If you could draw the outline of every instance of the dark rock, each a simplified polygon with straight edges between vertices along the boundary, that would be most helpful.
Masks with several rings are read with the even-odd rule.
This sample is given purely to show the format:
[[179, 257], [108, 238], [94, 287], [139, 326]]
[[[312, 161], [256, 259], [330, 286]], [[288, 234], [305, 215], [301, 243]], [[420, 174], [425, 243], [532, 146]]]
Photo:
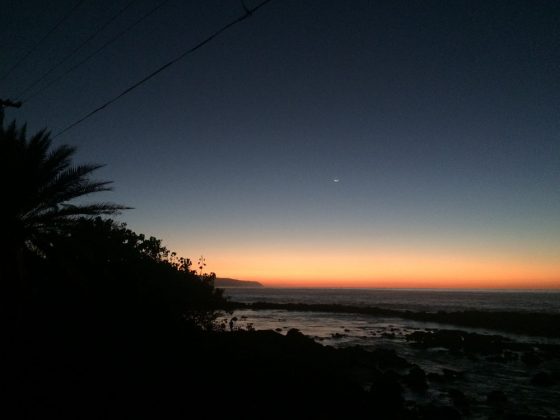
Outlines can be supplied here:
[[[381, 370], [374, 367], [370, 367], [370, 369], [369, 369], [372, 381], [372, 383], [375, 383], [379, 377], [392, 371], [383, 372]], [[396, 379], [398, 382], [398, 376], [395, 372], [395, 375], [397, 375], [397, 379]]]
[[546, 372], [540, 372], [536, 374], [532, 378], [531, 382], [533, 385], [549, 387], [547, 386], [553, 386], [556, 382], [553, 376]]
[[433, 373], [429, 373], [425, 376], [430, 382], [439, 383], [447, 383], [453, 381], [462, 376], [463, 376], [463, 372], [452, 370], [453, 369], [443, 368], [442, 370], [442, 374]]
[[467, 359], [471, 361], [476, 362], [480, 359], [479, 358], [477, 355], [470, 353], [466, 355]]
[[507, 350], [506, 349], [503, 353], [503, 356], [506, 361], [514, 361], [519, 360], [519, 356], [517, 353]]
[[530, 415], [526, 414], [510, 414], [504, 419], [507, 420], [555, 420], [556, 418], [552, 419], [548, 417]]
[[406, 336], [407, 341], [412, 341], [419, 347], [423, 348], [442, 347], [451, 350], [459, 350], [463, 348], [463, 336], [461, 331], [447, 330], [441, 330], [437, 331], [430, 331], [424, 332], [420, 331], [416, 331]]
[[463, 392], [457, 389], [451, 389], [448, 391], [448, 395], [451, 400], [456, 407], [464, 407], [469, 405], [469, 402], [467, 398]]
[[375, 378], [371, 386], [370, 393], [370, 402], [372, 405], [373, 411], [379, 413], [383, 419], [390, 413], [394, 413], [402, 408], [404, 403], [404, 399], [402, 395], [403, 389], [398, 380], [398, 375], [392, 371], [388, 371]]
[[463, 376], [464, 373], [463, 372], [450, 369], [446, 368], [443, 368], [442, 371], [445, 378], [450, 379], [455, 379]]
[[511, 362], [518, 360], [519, 360], [519, 355], [509, 350], [505, 350], [500, 354], [492, 355], [487, 357], [486, 360], [490, 361], [491, 362], [506, 363]]
[[525, 352], [521, 357], [521, 359], [526, 365], [531, 366], [537, 366], [541, 364], [543, 360], [534, 352]]
[[315, 342], [312, 338], [307, 336], [302, 333], [298, 329], [292, 328], [287, 332], [286, 337], [289, 341], [295, 344], [299, 345], [303, 345], [307, 344], [308, 345], [315, 344], [319, 346], [321, 346], [319, 344]]
[[447, 406], [439, 406], [432, 404], [419, 408], [419, 414], [418, 418], [426, 420], [461, 420], [461, 414], [455, 408]]
[[300, 337], [305, 335], [299, 331], [301, 330], [295, 328], [291, 328], [287, 333], [286, 337]]
[[468, 354], [476, 353], [487, 354], [498, 354], [502, 352], [507, 341], [504, 337], [496, 335], [489, 335], [473, 333], [457, 330], [431, 330], [426, 332], [420, 331], [416, 331], [406, 336], [407, 341], [412, 341], [416, 347], [425, 348], [433, 348], [442, 347], [454, 352], [464, 351]]
[[494, 391], [489, 392], [487, 396], [487, 402], [491, 404], [501, 404], [506, 403], [508, 399], [503, 392], [498, 390], [494, 390]]
[[506, 350], [501, 353], [488, 355], [485, 359], [490, 362], [504, 363], [508, 363], [510, 362], [519, 360], [519, 356], [518, 354], [508, 350]]
[[410, 363], [405, 359], [397, 355], [394, 350], [377, 348], [371, 353], [373, 359], [377, 362], [378, 366], [382, 368], [405, 368], [410, 366]]
[[493, 355], [486, 357], [486, 360], [490, 362], [503, 363], [507, 362], [506, 361], [502, 354], [498, 354], [500, 355]]
[[447, 378], [443, 375], [435, 373], [427, 373], [426, 376], [427, 380], [434, 383], [443, 383], [448, 381], [448, 378]]
[[428, 387], [426, 379], [426, 375], [423, 369], [416, 365], [413, 365], [408, 374], [404, 377], [404, 381], [408, 387], [412, 390], [417, 391], [425, 391]]

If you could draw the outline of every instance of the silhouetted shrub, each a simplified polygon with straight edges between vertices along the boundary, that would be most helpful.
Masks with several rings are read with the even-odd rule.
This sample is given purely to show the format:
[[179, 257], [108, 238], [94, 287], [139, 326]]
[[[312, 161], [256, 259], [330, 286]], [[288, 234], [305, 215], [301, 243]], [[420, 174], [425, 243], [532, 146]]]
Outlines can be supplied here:
[[36, 291], [53, 302], [68, 299], [84, 304], [99, 317], [105, 317], [112, 322], [146, 321], [152, 323], [170, 320], [206, 330], [213, 329], [218, 314], [217, 310], [223, 303], [222, 290], [214, 288], [215, 274], [197, 274], [191, 267], [190, 260], [178, 257], [162, 245], [161, 240], [135, 233], [122, 224], [102, 218], [83, 218], [76, 221], [71, 228], [51, 241], [42, 258], [35, 258], [34, 271], [31, 277]]

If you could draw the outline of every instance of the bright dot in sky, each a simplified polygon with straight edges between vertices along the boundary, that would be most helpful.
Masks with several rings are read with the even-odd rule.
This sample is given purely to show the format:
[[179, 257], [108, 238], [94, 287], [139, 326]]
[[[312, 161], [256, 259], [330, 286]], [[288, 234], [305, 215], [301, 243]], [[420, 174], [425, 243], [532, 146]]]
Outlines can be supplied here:
[[341, 180], [339, 178], [335, 178], [334, 177], [333, 182], [337, 183]]

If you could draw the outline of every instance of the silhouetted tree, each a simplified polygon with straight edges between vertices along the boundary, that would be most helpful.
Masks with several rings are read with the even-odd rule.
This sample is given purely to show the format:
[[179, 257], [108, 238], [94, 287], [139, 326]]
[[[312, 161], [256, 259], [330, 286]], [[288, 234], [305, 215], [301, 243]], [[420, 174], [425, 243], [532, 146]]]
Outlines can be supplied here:
[[3, 113], [0, 108], [0, 168], [1, 190], [4, 196], [0, 220], [2, 236], [2, 248], [0, 266], [0, 280], [5, 298], [17, 301], [22, 298], [28, 289], [24, 282], [24, 253], [42, 253], [54, 236], [62, 232], [78, 217], [115, 213], [127, 207], [110, 203], [76, 204], [73, 200], [95, 192], [109, 191], [110, 181], [93, 181], [88, 177], [102, 165], [72, 165], [72, 158], [76, 149], [67, 145], [53, 147], [49, 131], [42, 130], [31, 136], [27, 135], [26, 125], [18, 127], [15, 120], [5, 127]]
[[48, 289], [59, 289], [47, 291], [52, 296], [45, 300], [51, 302], [59, 296], [70, 296], [83, 302], [92, 302], [91, 312], [106, 317], [112, 323], [122, 320], [136, 322], [142, 319], [151, 323], [158, 321], [180, 323], [207, 330], [213, 329], [218, 309], [223, 306], [222, 290], [213, 288], [215, 273], [199, 274], [191, 268], [191, 261], [186, 258], [180, 258], [165, 247], [160, 239], [138, 234], [127, 228], [126, 224], [96, 217], [79, 219], [62, 235], [56, 236], [49, 247], [44, 249], [46, 258], [38, 261], [37, 274], [33, 278], [43, 275], [49, 276]]

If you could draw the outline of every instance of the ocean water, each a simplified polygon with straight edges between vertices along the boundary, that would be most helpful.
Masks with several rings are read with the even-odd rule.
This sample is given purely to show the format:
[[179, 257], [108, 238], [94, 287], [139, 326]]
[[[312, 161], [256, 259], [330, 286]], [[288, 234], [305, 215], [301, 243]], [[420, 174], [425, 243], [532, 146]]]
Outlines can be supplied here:
[[[418, 365], [428, 373], [440, 373], [446, 368], [466, 373], [463, 377], [454, 384], [472, 399], [471, 414], [464, 416], [471, 419], [494, 418], [493, 408], [486, 403], [486, 395], [492, 390], [500, 390], [515, 398], [510, 402], [522, 412], [551, 417], [560, 416], [560, 385], [547, 388], [536, 388], [531, 383], [532, 376], [538, 371], [555, 372], [560, 378], [560, 359], [556, 357], [548, 359], [539, 366], [534, 368], [526, 366], [520, 359], [506, 363], [482, 356], [472, 357], [460, 356], [441, 349], [419, 349], [411, 346], [405, 336], [415, 331], [427, 331], [431, 329], [459, 329], [480, 334], [498, 334], [518, 342], [531, 343], [536, 350], [541, 345], [560, 344], [560, 340], [541, 337], [531, 337], [488, 330], [481, 328], [469, 328], [410, 320], [393, 317], [383, 317], [360, 314], [274, 310], [248, 310], [244, 309], [225, 316], [226, 322], [235, 316], [235, 328], [272, 329], [284, 335], [293, 327], [320, 343], [338, 348], [356, 345], [372, 349], [380, 347], [392, 349], [409, 361]], [[335, 289], [312, 289], [232, 288], [225, 291], [226, 295], [235, 301], [249, 303], [253, 302], [342, 304], [356, 306], [368, 306], [400, 310], [425, 311], [458, 311], [462, 310], [539, 312], [560, 313], [560, 291], [525, 291], [447, 290]], [[440, 399], [449, 390], [435, 383], [424, 395], [406, 395], [406, 399], [414, 399], [427, 401]]]
[[389, 309], [434, 312], [441, 310], [446, 311], [475, 310], [488, 311], [514, 311], [560, 313], [560, 290], [545, 291], [541, 290], [493, 290], [405, 289], [355, 289], [333, 288], [229, 288], [225, 292], [232, 300], [247, 303], [260, 301], [277, 303], [338, 304], [357, 306], [369, 306]]
[[[324, 304], [338, 304], [363, 307], [376, 307], [397, 310], [436, 312], [441, 310], [450, 312], [463, 310], [560, 313], [560, 291], [476, 290], [408, 289], [274, 288], [225, 288], [225, 295], [233, 301], [248, 303], [258, 302]], [[389, 344], [388, 340], [384, 339], [383, 332], [400, 331], [403, 336], [416, 329], [459, 329], [482, 334], [498, 334], [519, 341], [527, 342], [560, 344], [560, 340], [555, 338], [533, 337], [482, 328], [458, 327], [453, 325], [363, 314], [274, 310], [238, 310], [234, 314], [237, 318], [239, 327], [243, 328], [249, 325], [257, 329], [270, 329], [285, 333], [291, 328], [295, 328], [323, 343], [337, 347], [351, 345]], [[391, 346], [396, 340], [391, 339]]]

